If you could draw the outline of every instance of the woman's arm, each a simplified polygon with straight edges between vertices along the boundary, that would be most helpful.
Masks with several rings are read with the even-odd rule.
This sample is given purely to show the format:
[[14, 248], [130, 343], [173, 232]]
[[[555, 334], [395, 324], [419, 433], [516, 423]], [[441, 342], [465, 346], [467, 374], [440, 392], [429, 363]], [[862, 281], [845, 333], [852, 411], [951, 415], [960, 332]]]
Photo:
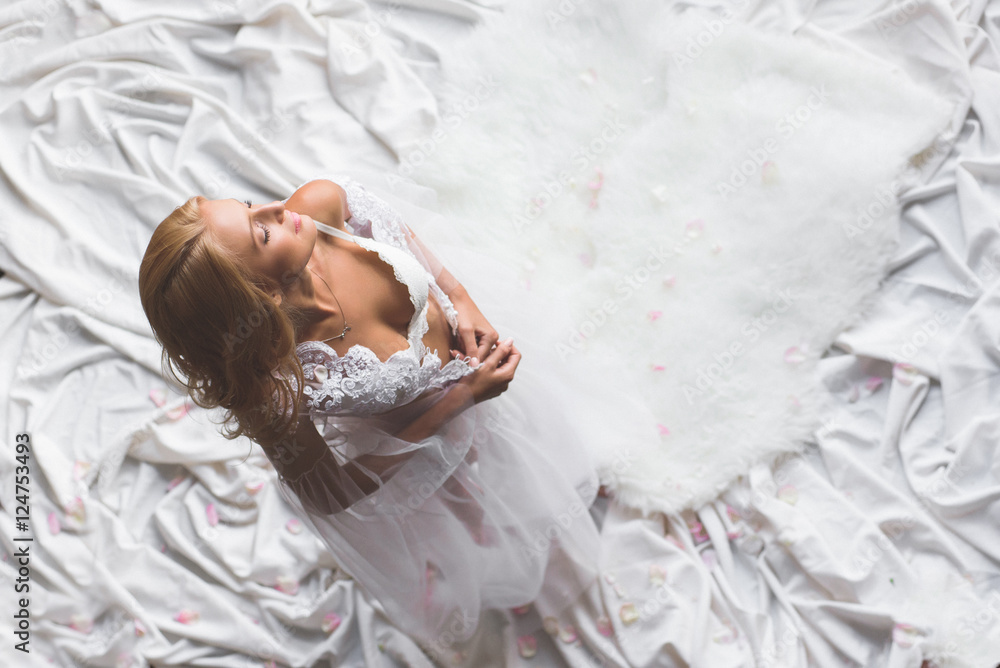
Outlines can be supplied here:
[[[277, 443], [262, 446], [268, 458], [298, 496], [306, 508], [322, 514], [332, 514], [342, 511], [375, 492], [400, 469], [396, 466], [405, 462], [420, 450], [412, 450], [393, 455], [364, 454], [340, 464], [306, 412], [300, 416], [295, 431]], [[459, 382], [448, 387], [429, 408], [418, 413], [415, 419], [394, 434], [386, 433], [384, 437], [412, 443], [418, 443], [438, 433], [448, 421], [475, 403], [473, 392], [467, 384]], [[376, 433], [379, 427], [372, 427], [371, 433]]]
[[474, 397], [470, 387], [465, 383], [460, 381], [453, 384], [445, 391], [445, 395], [429, 409], [400, 431], [395, 434], [400, 439], [415, 443], [423, 440], [438, 432], [445, 423], [475, 403]]

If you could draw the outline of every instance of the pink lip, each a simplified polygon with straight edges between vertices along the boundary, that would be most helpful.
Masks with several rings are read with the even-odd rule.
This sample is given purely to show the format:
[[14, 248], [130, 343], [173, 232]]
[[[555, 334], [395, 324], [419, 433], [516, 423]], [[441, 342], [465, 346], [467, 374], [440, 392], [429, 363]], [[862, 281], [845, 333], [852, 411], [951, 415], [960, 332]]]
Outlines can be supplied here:
[[296, 234], [298, 233], [301, 227], [301, 216], [295, 212], [291, 212], [293, 219]]

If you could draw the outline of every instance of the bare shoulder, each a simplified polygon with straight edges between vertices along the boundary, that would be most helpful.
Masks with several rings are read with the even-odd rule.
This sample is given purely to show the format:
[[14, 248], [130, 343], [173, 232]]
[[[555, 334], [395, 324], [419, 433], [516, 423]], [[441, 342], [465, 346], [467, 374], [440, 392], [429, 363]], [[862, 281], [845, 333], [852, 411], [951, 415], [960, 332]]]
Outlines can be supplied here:
[[305, 214], [312, 218], [341, 229], [345, 220], [349, 219], [351, 215], [347, 205], [347, 198], [346, 193], [340, 185], [326, 179], [317, 179], [304, 184], [293, 193], [286, 202], [286, 207], [296, 213]]

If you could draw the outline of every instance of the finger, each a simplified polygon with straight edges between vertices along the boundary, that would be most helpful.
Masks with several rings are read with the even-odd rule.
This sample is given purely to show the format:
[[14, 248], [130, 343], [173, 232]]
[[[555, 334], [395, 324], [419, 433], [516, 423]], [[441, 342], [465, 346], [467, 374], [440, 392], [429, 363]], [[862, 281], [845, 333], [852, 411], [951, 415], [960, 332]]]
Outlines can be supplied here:
[[480, 341], [478, 352], [480, 357], [483, 357], [489, 353], [491, 349], [499, 340], [499, 335], [495, 330], [491, 330], [483, 335]]
[[508, 373], [513, 377], [513, 374], [517, 367], [522, 357], [521, 353], [514, 348], [511, 353], [507, 358], [504, 364], [504, 371]]
[[483, 359], [484, 357], [477, 348], [474, 330], [471, 327], [467, 329], [459, 329], [460, 348], [465, 351], [470, 355]]
[[489, 360], [494, 367], [498, 366], [503, 359], [508, 355], [513, 343], [510, 339], [509, 341], [500, 342], [489, 354], [486, 360]]

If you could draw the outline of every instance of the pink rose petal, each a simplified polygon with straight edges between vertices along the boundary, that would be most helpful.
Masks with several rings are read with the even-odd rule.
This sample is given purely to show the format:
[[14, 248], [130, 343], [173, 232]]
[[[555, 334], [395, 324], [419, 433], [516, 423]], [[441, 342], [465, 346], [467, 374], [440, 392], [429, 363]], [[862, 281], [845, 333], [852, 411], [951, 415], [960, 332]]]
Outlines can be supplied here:
[[187, 475], [181, 474], [173, 478], [168, 484], [168, 491], [173, 489], [179, 484], [184, 481]]
[[265, 485], [265, 481], [261, 480], [257, 480], [253, 481], [250, 481], [245, 484], [245, 488], [247, 492], [251, 495], [256, 495]]
[[55, 512], [50, 512], [47, 517], [49, 532], [50, 530], [51, 535], [58, 535], [61, 531], [61, 525], [58, 517]]
[[663, 316], [663, 312], [659, 310], [652, 310], [647, 314], [651, 321], [655, 321]]
[[219, 522], [219, 518], [217, 513], [216, 508], [214, 503], [209, 503], [206, 507], [206, 512], [207, 520], [209, 525], [215, 527]]
[[574, 626], [570, 624], [567, 624], [562, 627], [559, 633], [559, 639], [566, 644], [571, 644], [577, 640], [577, 634]]
[[686, 225], [686, 236], [693, 239], [701, 236], [705, 225], [703, 219], [694, 219]]
[[676, 283], [676, 276], [670, 275], [663, 279], [662, 284], [667, 287], [674, 287]]
[[331, 633], [339, 627], [343, 619], [336, 613], [326, 613], [323, 619], [322, 626], [322, 630], [326, 633]]
[[769, 185], [776, 183], [778, 180], [778, 169], [776, 164], [771, 161], [767, 161], [762, 165], [761, 176], [762, 183]]
[[661, 436], [667, 436], [671, 433], [668, 427], [667, 427], [659, 423], [658, 422], [657, 427], [658, 431]]
[[91, 463], [86, 461], [76, 460], [74, 464], [74, 475], [73, 473], [74, 480], [81, 480], [86, 477], [91, 468]]
[[598, 617], [596, 624], [600, 634], [606, 637], [613, 635], [613, 627], [610, 618], [606, 615], [603, 614]]
[[182, 405], [167, 412], [166, 417], [173, 421], [179, 420], [185, 416], [189, 412], [191, 405], [186, 399]]
[[537, 642], [535, 636], [528, 634], [530, 635], [523, 635], [518, 638], [518, 650], [520, 655], [524, 658], [530, 658], [536, 655], [537, 648]]
[[65, 506], [64, 510], [66, 515], [70, 517], [80, 524], [84, 523], [86, 519], [86, 509], [83, 501], [80, 496], [76, 497]]
[[172, 618], [177, 622], [185, 624], [191, 624], [197, 622], [200, 618], [200, 613], [197, 611], [189, 609], [183, 609]]
[[663, 567], [656, 564], [651, 564], [649, 568], [649, 578], [651, 583], [657, 586], [665, 584], [667, 574], [665, 569]]
[[275, 586], [276, 589], [290, 595], [295, 595], [299, 589], [299, 581], [292, 576], [281, 575], [283, 576], [278, 576]]
[[883, 383], [883, 378], [876, 376], [871, 376], [866, 379], [865, 385], [865, 389], [872, 393], [873, 393], [879, 389]]
[[523, 615], [527, 613], [531, 608], [531, 604], [526, 604], [512, 609], [512, 612], [517, 615]]
[[300, 534], [303, 530], [302, 524], [300, 520], [295, 518], [291, 518], [286, 524], [286, 529], [292, 534], [296, 535]]
[[663, 371], [667, 368], [663, 365], [659, 365], [653, 364], [654, 365], [651, 365], [653, 371]]
[[777, 493], [777, 498], [791, 505], [795, 505], [798, 500], [798, 495], [796, 487], [793, 485], [789, 484], [781, 487]]
[[147, 632], [145, 625], [138, 619], [134, 619], [134, 635], [137, 637], [144, 637]]
[[166, 403], [167, 393], [166, 389], [160, 388], [154, 388], [149, 392], [149, 397], [156, 407], [163, 407]]
[[688, 525], [695, 543], [698, 544], [708, 541], [709, 539], [702, 523], [696, 521]]
[[784, 362], [794, 365], [800, 364], [801, 362], [805, 361], [806, 357], [802, 349], [798, 346], [792, 346], [785, 351], [784, 356]]
[[597, 178], [595, 181], [588, 183], [588, 188], [592, 190], [597, 191], [601, 189], [603, 185], [604, 179], [603, 173], [600, 168], [596, 168]]
[[77, 631], [84, 633], [90, 633], [93, 629], [94, 624], [93, 622], [93, 618], [88, 615], [81, 613], [71, 615], [70, 627]]
[[905, 386], [911, 385], [919, 374], [919, 372], [915, 366], [907, 363], [896, 363], [893, 368], [893, 378], [901, 384]]
[[911, 624], [903, 623], [898, 623], [894, 625], [892, 637], [894, 643], [905, 649], [911, 647], [914, 643], [916, 637], [919, 633], [918, 629]]
[[619, 613], [620, 618], [625, 625], [629, 625], [635, 622], [639, 617], [638, 611], [634, 603], [626, 603], [621, 606]]

